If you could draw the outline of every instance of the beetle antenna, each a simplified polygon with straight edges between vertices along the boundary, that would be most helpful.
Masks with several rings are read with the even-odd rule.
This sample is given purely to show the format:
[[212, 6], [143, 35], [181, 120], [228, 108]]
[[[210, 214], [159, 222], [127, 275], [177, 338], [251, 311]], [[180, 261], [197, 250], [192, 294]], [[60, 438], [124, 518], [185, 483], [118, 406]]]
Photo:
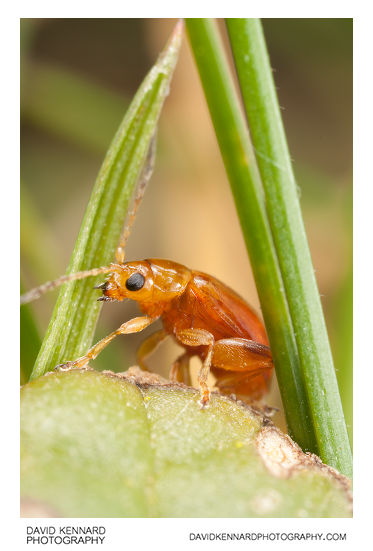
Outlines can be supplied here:
[[130, 209], [127, 215], [124, 227], [119, 244], [116, 250], [116, 260], [119, 264], [123, 264], [125, 260], [125, 249], [131, 230], [133, 224], [136, 217], [137, 211], [140, 205], [146, 190], [147, 185], [151, 177], [154, 168], [156, 149], [156, 133], [154, 133], [150, 143], [147, 155], [133, 195], [133, 201]]
[[28, 303], [37, 299], [44, 294], [65, 283], [76, 280], [83, 279], [90, 276], [96, 276], [100, 274], [113, 272], [118, 271], [122, 268], [114, 263], [109, 266], [83, 271], [61, 276], [55, 280], [47, 282], [40, 286], [35, 288], [24, 294], [20, 296], [20, 301], [21, 305]]

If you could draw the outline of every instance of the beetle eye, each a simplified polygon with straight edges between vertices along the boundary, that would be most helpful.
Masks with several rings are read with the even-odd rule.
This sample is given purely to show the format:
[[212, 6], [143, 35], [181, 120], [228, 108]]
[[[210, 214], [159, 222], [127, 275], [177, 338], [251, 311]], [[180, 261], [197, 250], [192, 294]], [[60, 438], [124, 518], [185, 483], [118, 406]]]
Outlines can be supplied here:
[[143, 275], [139, 273], [134, 273], [127, 279], [126, 284], [126, 288], [130, 291], [136, 291], [140, 290], [143, 286], [145, 282], [145, 279]]

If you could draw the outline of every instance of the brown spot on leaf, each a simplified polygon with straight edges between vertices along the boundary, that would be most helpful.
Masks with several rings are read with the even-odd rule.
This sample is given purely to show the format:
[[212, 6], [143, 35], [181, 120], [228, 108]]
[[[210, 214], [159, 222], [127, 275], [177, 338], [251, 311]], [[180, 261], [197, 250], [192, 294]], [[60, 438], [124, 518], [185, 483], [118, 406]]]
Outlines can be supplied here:
[[283, 433], [274, 426], [266, 426], [261, 429], [257, 436], [255, 441], [258, 452], [266, 468], [270, 471], [272, 475], [281, 478], [288, 478], [301, 470], [316, 470], [336, 480], [348, 494], [348, 499], [352, 502], [352, 498], [350, 490], [351, 484], [350, 480], [331, 467], [322, 463], [321, 459], [314, 454], [308, 453], [304, 453], [298, 445], [287, 435]]

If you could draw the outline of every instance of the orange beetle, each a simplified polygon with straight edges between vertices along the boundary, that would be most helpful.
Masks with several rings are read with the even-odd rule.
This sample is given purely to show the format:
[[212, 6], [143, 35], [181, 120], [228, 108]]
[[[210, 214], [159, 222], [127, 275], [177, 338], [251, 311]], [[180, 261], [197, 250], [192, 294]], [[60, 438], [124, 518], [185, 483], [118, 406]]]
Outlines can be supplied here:
[[189, 359], [196, 355], [203, 361], [198, 377], [203, 405], [208, 404], [210, 392], [206, 381], [210, 370], [216, 378], [216, 387], [224, 394], [233, 394], [242, 399], [258, 399], [267, 391], [273, 368], [272, 358], [264, 327], [249, 305], [231, 289], [210, 275], [191, 270], [173, 261], [156, 259], [110, 265], [112, 274], [106, 282], [96, 287], [104, 291], [100, 301], [121, 301], [128, 298], [137, 301], [141, 310], [145, 315], [125, 322], [115, 331], [97, 343], [80, 359], [57, 366], [61, 369], [80, 368], [96, 357], [103, 348], [117, 335], [139, 332], [161, 317], [164, 328], [150, 336], [140, 347], [138, 354], [139, 365], [146, 369], [143, 361], [160, 342], [170, 335], [186, 350], [174, 363], [170, 372], [170, 380], [189, 383]]

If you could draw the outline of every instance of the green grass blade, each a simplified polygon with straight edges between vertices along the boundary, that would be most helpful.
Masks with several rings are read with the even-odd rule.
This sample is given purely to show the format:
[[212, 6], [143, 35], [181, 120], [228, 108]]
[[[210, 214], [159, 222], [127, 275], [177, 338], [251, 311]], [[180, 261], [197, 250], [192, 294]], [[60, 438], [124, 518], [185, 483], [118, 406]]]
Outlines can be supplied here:
[[293, 438], [305, 449], [318, 453], [304, 382], [299, 366], [299, 359], [294, 332], [284, 293], [282, 280], [265, 207], [265, 203], [260, 176], [257, 167], [247, 128], [234, 87], [222, 46], [216, 27], [211, 20], [201, 19], [187, 19], [187, 30], [202, 82], [213, 123], [232, 190], [253, 269], [264, 319], [270, 341], [284, 404], [289, 431]]
[[[27, 275], [31, 273], [32, 277], [41, 277], [42, 281], [53, 279], [56, 273], [64, 269], [59, 258], [58, 244], [51, 233], [50, 229], [27, 187], [21, 183], [20, 226], [20, 232], [21, 256], [23, 260], [22, 266], [26, 265]], [[23, 276], [24, 281], [27, 279]]]
[[107, 148], [123, 113], [129, 102], [118, 94], [69, 71], [44, 64], [31, 62], [28, 60], [24, 62], [24, 72], [27, 78], [22, 79], [26, 85], [22, 87], [21, 106], [22, 118], [68, 141], [86, 149], [102, 154]]
[[[166, 48], [139, 88], [109, 149], [99, 173], [87, 208], [67, 272], [71, 273], [109, 264], [113, 259], [114, 252], [121, 233], [130, 199], [143, 167], [157, 124], [164, 100], [168, 94], [170, 82], [177, 59], [182, 37], [182, 25], [178, 24]], [[96, 301], [98, 293], [91, 288], [102, 279], [102, 276], [69, 283], [62, 286], [46, 335], [32, 373], [32, 379], [42, 375], [60, 363], [75, 359], [84, 354], [92, 343], [96, 323], [101, 305]]]
[[353, 363], [353, 272], [352, 266], [333, 300], [331, 316], [334, 323], [335, 337], [336, 341], [334, 351], [335, 364], [338, 366], [337, 377], [350, 443], [352, 447], [353, 425], [353, 402], [352, 398], [353, 390], [353, 371], [352, 367]]
[[[26, 304], [25, 307], [21, 308], [20, 317], [20, 340], [22, 344], [20, 348], [20, 372], [21, 384], [27, 383], [30, 377], [31, 372], [41, 344], [41, 340], [38, 328], [33, 316], [31, 308]], [[21, 292], [23, 291], [23, 287], [21, 284]]]
[[[300, 368], [304, 376], [312, 416], [321, 459], [348, 476], [352, 475], [351, 453], [324, 317], [301, 213], [295, 181], [267, 51], [260, 21], [256, 19], [227, 19], [227, 25], [257, 161], [264, 188], [268, 215], [295, 334], [300, 358]], [[285, 409], [290, 406], [284, 401]]]

